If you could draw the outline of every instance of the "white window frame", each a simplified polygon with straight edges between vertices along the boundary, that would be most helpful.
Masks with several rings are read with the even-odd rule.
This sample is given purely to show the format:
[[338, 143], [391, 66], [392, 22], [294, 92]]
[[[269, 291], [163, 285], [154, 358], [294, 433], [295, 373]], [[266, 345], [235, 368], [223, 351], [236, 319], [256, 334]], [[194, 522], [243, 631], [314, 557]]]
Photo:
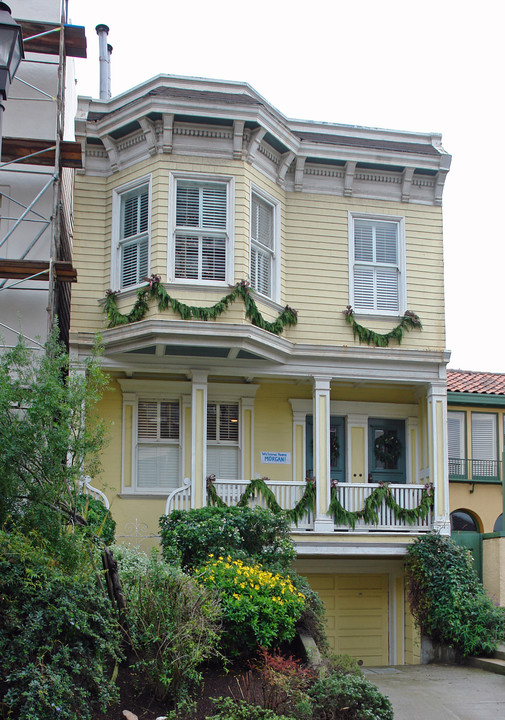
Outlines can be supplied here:
[[[136, 400], [134, 414], [134, 421], [135, 431], [134, 435], [135, 447], [135, 468], [133, 473], [135, 480], [134, 491], [138, 493], [154, 494], [169, 493], [181, 485], [182, 479], [182, 467], [183, 457], [182, 453], [183, 413], [181, 398], [160, 397], [155, 395], [145, 395], [141, 394]], [[140, 450], [141, 446], [160, 447], [177, 447], [179, 483], [173, 485], [169, 485], [165, 487], [159, 484], [152, 486], [139, 486], [139, 472]], [[151, 402], [159, 404], [164, 402], [177, 404], [179, 409], [179, 435], [178, 439], [141, 439], [139, 436], [139, 407], [141, 402]]]
[[[167, 271], [168, 282], [184, 285], [215, 286], [222, 287], [233, 284], [234, 270], [234, 224], [235, 214], [234, 209], [235, 185], [233, 176], [197, 173], [180, 173], [172, 172], [169, 176], [169, 210], [168, 225], [169, 231], [168, 235], [169, 241]], [[223, 281], [217, 280], [209, 280], [190, 278], [176, 278], [175, 273], [176, 264], [175, 259], [176, 235], [178, 231], [176, 220], [177, 186], [178, 182], [188, 182], [206, 184], [224, 184], [226, 188], [226, 226], [223, 230], [226, 244], [225, 277]], [[181, 234], [185, 232], [181, 229]]]
[[[383, 215], [354, 212], [349, 212], [348, 217], [349, 257], [349, 289], [350, 303], [356, 314], [362, 315], [395, 317], [402, 316], [405, 312], [407, 307], [406, 296], [406, 261], [405, 238], [405, 218], [400, 216]], [[398, 256], [397, 260], [398, 282], [398, 310], [390, 310], [371, 308], [355, 308], [354, 285], [354, 270], [357, 262], [355, 258], [355, 244], [354, 237], [356, 220], [395, 223], [398, 228]], [[380, 263], [372, 262], [366, 264], [372, 267], [380, 267]]]
[[[223, 405], [233, 405], [237, 406], [237, 415], [238, 425], [237, 440], [224, 440], [219, 437], [220, 421], [220, 410], [217, 414], [216, 433], [216, 439], [209, 439], [208, 424], [208, 420], [206, 421], [207, 453], [207, 463], [206, 474], [208, 475], [212, 469], [208, 467], [208, 458], [209, 448], [231, 447], [237, 449], [237, 477], [229, 479], [240, 479], [242, 470], [243, 427], [242, 408], [242, 402], [238, 399], [219, 399], [207, 398], [207, 412], [210, 405], [215, 405], [220, 408]], [[226, 479], [218, 473], [217, 477], [220, 479]]]
[[152, 176], [148, 175], [134, 180], [113, 190], [112, 201], [112, 232], [111, 255], [111, 287], [115, 290], [120, 290], [124, 291], [135, 289], [144, 284], [143, 278], [139, 278], [137, 283], [121, 287], [121, 254], [123, 246], [133, 241], [129, 238], [121, 239], [121, 213], [123, 198], [126, 194], [141, 188], [147, 186], [148, 190], [148, 227], [147, 231], [148, 249], [148, 262], [147, 277], [151, 272], [151, 213], [152, 191]]
[[[179, 402], [179, 487], [183, 486], [184, 470], [184, 442], [186, 430], [185, 423], [185, 399], [191, 391], [191, 382], [139, 380], [121, 377], [118, 381], [121, 387], [123, 407], [122, 432], [122, 448], [121, 493], [125, 496], [153, 496], [165, 497], [175, 488], [171, 486], [167, 488], [159, 487], [146, 488], [138, 486], [138, 419], [139, 401]], [[132, 413], [131, 434], [126, 432], [126, 423], [125, 412], [127, 407], [131, 408]], [[127, 460], [131, 470], [131, 484], [127, 484], [130, 478], [125, 477], [125, 464]], [[125, 447], [131, 447], [131, 456], [127, 457], [125, 453]], [[174, 444], [175, 440], [169, 443]]]
[[[251, 183], [250, 194], [250, 277], [252, 278], [251, 268], [253, 247], [258, 244], [252, 239], [252, 221], [253, 197], [256, 196], [264, 202], [271, 206], [273, 215], [272, 222], [272, 233], [273, 231], [270, 267], [270, 293], [266, 295], [256, 288], [252, 288], [260, 295], [266, 297], [275, 302], [279, 302], [280, 296], [280, 202], [255, 184]], [[260, 252], [266, 253], [264, 248], [260, 245]]]

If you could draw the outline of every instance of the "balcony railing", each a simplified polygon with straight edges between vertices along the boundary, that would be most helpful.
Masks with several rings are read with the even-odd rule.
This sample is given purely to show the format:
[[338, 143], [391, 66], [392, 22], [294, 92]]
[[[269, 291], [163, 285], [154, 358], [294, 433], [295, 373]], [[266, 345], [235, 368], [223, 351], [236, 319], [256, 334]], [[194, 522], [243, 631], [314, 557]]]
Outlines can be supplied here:
[[470, 481], [481, 482], [499, 482], [502, 478], [502, 462], [498, 460], [459, 459], [449, 457], [449, 476], [450, 480]]
[[[410, 525], [407, 520], [399, 520], [384, 501], [377, 510], [378, 523], [367, 523], [362, 520], [357, 521], [354, 528], [347, 525], [334, 525], [333, 530], [341, 532], [398, 531], [414, 533], [431, 531], [433, 523], [432, 511], [423, 519], [419, 519]], [[362, 509], [366, 500], [374, 490], [381, 486], [376, 483], [359, 484], [351, 483], [339, 483], [336, 489], [338, 500], [346, 510], [354, 512]], [[294, 508], [304, 494], [306, 487], [306, 482], [280, 482], [268, 480], [267, 485], [273, 493], [278, 504], [285, 510]], [[242, 480], [215, 479], [213, 484], [219, 498], [228, 506], [236, 506], [250, 482]], [[397, 504], [404, 509], [414, 509], [420, 505], [425, 485], [402, 485], [390, 484], [390, 489]], [[168, 497], [165, 510], [166, 515], [177, 509], [189, 509], [191, 505], [191, 482], [187, 479], [184, 486], [173, 491]], [[293, 529], [309, 531], [314, 527], [313, 513], [309, 510], [303, 516], [297, 525], [293, 525]], [[248, 505], [252, 507], [266, 507], [266, 500], [256, 492], [249, 500]]]

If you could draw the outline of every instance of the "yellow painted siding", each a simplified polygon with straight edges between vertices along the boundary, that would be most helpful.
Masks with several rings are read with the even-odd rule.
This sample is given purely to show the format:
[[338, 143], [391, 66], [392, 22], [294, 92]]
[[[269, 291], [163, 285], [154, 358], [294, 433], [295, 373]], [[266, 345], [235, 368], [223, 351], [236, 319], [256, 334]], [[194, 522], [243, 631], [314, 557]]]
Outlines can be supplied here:
[[388, 574], [362, 574], [308, 574], [307, 578], [312, 588], [318, 592], [325, 606], [328, 639], [331, 649], [338, 654], [347, 654], [356, 659], [366, 666], [374, 666], [387, 665], [389, 661], [389, 606]]
[[[80, 175], [76, 177], [75, 208], [75, 263], [80, 278], [72, 294], [72, 331], [93, 331], [103, 327], [104, 319], [98, 302], [110, 285], [110, 272], [113, 190], [137, 178], [152, 175], [151, 271], [166, 279], [167, 267], [169, 171], [232, 175], [235, 179], [234, 282], [249, 277], [249, 216], [251, 181], [280, 201], [281, 248], [281, 304], [289, 304], [300, 312], [298, 325], [285, 331], [285, 337], [298, 343], [357, 345], [342, 313], [349, 301], [348, 211], [405, 217], [407, 285], [407, 307], [420, 315], [424, 330], [407, 333], [402, 344], [405, 349], [445, 349], [441, 208], [437, 207], [284, 191], [245, 162], [216, 159], [211, 161], [174, 155], [155, 157], [105, 178]], [[209, 305], [219, 299], [226, 290], [204, 290], [182, 292], [177, 288], [175, 296], [194, 304]], [[240, 301], [219, 321], [247, 323]], [[389, 331], [396, 321], [376, 320], [365, 323], [380, 332]], [[125, 313], [135, 302], [135, 292], [122, 293], [120, 308]], [[272, 320], [277, 313], [266, 305], [261, 310]], [[158, 317], [155, 307], [149, 316]]]
[[495, 523], [497, 519], [502, 512], [502, 492], [501, 485], [494, 484], [450, 482], [450, 512], [457, 510], [463, 510], [470, 511], [477, 521], [481, 532], [493, 532]]
[[405, 639], [404, 643], [405, 649], [405, 664], [410, 665], [416, 665], [421, 663], [421, 638], [420, 631], [410, 611], [410, 609], [407, 594], [407, 590], [405, 589], [404, 611], [405, 623]]

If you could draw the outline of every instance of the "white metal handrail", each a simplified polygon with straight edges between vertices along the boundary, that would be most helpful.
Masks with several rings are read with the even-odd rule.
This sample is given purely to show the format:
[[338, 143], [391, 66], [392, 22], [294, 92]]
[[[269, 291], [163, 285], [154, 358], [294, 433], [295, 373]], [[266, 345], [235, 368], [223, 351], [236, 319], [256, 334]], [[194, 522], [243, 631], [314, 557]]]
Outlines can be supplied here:
[[91, 485], [91, 478], [88, 476], [83, 476], [80, 481], [79, 485], [82, 493], [87, 494], [94, 498], [94, 499], [101, 500], [105, 506], [109, 510], [110, 508], [110, 503], [107, 497], [104, 492], [95, 487]]
[[190, 478], [184, 478], [182, 486], [174, 489], [167, 498], [165, 508], [165, 515], [168, 515], [175, 510], [189, 510], [191, 507], [191, 482]]

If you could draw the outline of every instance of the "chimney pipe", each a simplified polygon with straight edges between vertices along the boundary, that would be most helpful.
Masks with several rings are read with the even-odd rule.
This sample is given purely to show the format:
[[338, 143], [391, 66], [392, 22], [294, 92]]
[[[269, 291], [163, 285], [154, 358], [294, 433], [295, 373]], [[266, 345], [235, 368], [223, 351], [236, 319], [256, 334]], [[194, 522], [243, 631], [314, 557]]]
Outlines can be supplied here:
[[108, 69], [108, 82], [107, 86], [108, 88], [109, 98], [111, 95], [111, 56], [113, 49], [112, 45], [108, 44], [107, 45]]
[[104, 24], [100, 24], [95, 27], [99, 38], [99, 65], [100, 73], [99, 94], [100, 100], [108, 100], [111, 96], [110, 73], [110, 55], [109, 46], [107, 44], [107, 36], [110, 28]]

